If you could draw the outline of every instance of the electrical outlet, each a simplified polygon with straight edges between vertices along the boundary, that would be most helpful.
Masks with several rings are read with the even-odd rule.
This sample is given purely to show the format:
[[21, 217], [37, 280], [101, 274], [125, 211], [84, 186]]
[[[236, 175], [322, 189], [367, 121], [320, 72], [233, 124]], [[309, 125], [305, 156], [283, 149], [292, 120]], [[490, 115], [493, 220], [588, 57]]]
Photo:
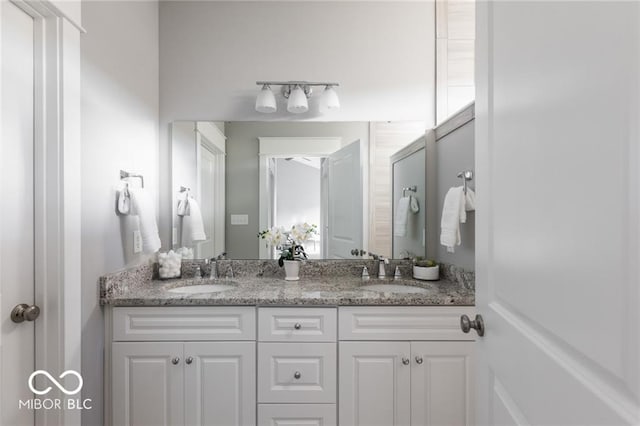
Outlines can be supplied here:
[[177, 228], [174, 227], [172, 230], [172, 244], [175, 245], [177, 244], [178, 236], [178, 232]]
[[141, 234], [139, 230], [137, 230], [133, 232], [133, 252], [136, 253], [140, 253], [142, 250], [142, 241]]
[[231, 225], [248, 225], [248, 215], [244, 214], [231, 214]]

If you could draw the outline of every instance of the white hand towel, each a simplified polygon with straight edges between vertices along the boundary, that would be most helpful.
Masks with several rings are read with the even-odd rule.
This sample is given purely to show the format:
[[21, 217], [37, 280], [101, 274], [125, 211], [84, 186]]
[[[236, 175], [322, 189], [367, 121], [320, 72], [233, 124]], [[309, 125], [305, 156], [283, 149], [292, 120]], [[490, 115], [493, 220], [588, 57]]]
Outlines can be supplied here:
[[467, 191], [465, 199], [465, 207], [466, 211], [475, 211], [476, 201], [476, 196], [474, 192], [474, 191], [467, 187]]
[[128, 190], [126, 187], [118, 191], [118, 202], [117, 209], [118, 207], [118, 212], [123, 215], [128, 215], [130, 212], [130, 200], [128, 196]]
[[188, 202], [190, 213], [190, 222], [192, 237], [192, 241], [202, 241], [207, 239], [204, 229], [204, 225], [199, 205], [193, 197], [189, 197]]
[[406, 234], [408, 218], [409, 209], [410, 205], [410, 197], [401, 197], [398, 202], [394, 222], [394, 236], [400, 237], [404, 237]]
[[161, 246], [156, 219], [154, 206], [150, 198], [145, 190], [141, 188], [129, 188], [131, 200], [131, 214], [137, 215], [139, 219], [139, 228], [141, 235], [143, 246], [143, 251], [148, 254], [154, 253], [159, 250]]
[[453, 253], [455, 245], [461, 245], [460, 230], [460, 223], [466, 223], [465, 199], [462, 186], [458, 187], [450, 188], [445, 197], [441, 221], [441, 231], [440, 242], [443, 246], [447, 247], [447, 251]]
[[190, 215], [189, 204], [189, 195], [187, 191], [183, 191], [178, 195], [178, 199], [177, 214], [179, 216], [188, 216]]

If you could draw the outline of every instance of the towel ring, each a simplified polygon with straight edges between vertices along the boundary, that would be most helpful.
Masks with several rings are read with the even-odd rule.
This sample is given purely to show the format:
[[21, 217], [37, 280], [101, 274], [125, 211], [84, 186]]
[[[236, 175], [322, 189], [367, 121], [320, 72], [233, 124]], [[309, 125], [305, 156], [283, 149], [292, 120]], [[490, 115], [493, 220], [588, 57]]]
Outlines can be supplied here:
[[408, 187], [403, 187], [402, 190], [402, 196], [405, 197], [405, 192], [408, 191], [416, 193], [417, 191], [417, 186], [415, 185]]
[[[130, 178], [139, 178], [141, 182], [141, 187], [144, 188], [144, 180], [143, 176], [139, 174], [135, 174], [122, 170], [120, 170], [120, 179], [122, 180]], [[127, 185], [128, 187], [128, 183], [127, 181]]]
[[460, 172], [457, 175], [458, 178], [462, 178], [463, 180], [463, 191], [465, 195], [467, 192], [467, 186], [468, 188], [467, 182], [473, 179], [474, 174], [472, 170], [468, 170]]

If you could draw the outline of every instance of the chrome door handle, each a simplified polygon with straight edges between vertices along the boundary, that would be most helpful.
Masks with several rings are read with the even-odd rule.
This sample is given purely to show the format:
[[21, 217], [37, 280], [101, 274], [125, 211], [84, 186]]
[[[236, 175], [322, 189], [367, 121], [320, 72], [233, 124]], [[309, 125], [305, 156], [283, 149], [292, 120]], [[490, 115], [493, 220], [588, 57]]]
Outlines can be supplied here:
[[24, 321], [33, 321], [38, 318], [40, 313], [40, 309], [37, 305], [17, 304], [11, 312], [11, 320], [16, 323], [20, 323]]
[[301, 325], [300, 323], [296, 323], [294, 326], [294, 329], [299, 330], [300, 330], [302, 326]]
[[415, 360], [417, 364], [422, 364], [423, 362], [423, 358], [419, 356], [417, 356], [416, 355]]
[[180, 359], [179, 357], [174, 357], [171, 361], [173, 365], [177, 365], [179, 363]]
[[410, 359], [405, 357], [403, 357], [402, 360], [402, 364], [405, 365], [409, 365], [410, 363]]
[[470, 320], [468, 316], [463, 314], [460, 319], [460, 324], [461, 330], [465, 333], [469, 333], [471, 329], [476, 329], [478, 336], [484, 336], [485, 331], [485, 327], [483, 319], [481, 315], [476, 315], [474, 320]]
[[193, 362], [193, 357], [190, 356], [185, 359], [185, 363], [189, 365]]
[[294, 378], [296, 379], [300, 379], [301, 377], [301, 373], [298, 371], [297, 370], [294, 374]]

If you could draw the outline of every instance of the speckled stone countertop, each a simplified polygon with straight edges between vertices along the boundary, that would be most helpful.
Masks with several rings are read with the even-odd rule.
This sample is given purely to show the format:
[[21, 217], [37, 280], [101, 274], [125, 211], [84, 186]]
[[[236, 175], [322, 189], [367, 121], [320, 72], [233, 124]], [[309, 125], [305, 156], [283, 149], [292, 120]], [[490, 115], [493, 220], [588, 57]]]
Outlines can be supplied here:
[[[271, 261], [218, 261], [218, 271], [221, 277], [225, 277], [230, 266], [234, 272], [234, 278], [221, 278], [216, 281], [193, 278], [193, 269], [198, 261], [183, 262], [183, 278], [170, 280], [154, 280], [154, 265], [145, 265], [100, 277], [100, 301], [101, 305], [124, 306], [248, 305], [289, 306], [388, 305], [422, 306], [443, 305], [471, 306], [475, 303], [473, 283], [452, 280], [447, 278], [437, 281], [420, 281], [407, 278], [396, 280], [391, 276], [384, 280], [377, 279], [372, 271], [376, 264], [369, 261], [309, 261], [302, 264], [300, 281], [284, 281], [281, 269]], [[190, 285], [211, 284], [230, 284], [233, 289], [220, 292], [188, 294], [167, 291], [173, 288]], [[365, 290], [360, 287], [372, 284], [390, 284], [416, 286], [427, 290], [421, 293], [401, 293], [386, 291]], [[411, 277], [411, 265], [401, 260], [386, 266], [392, 274], [397, 264], [405, 277]], [[360, 276], [363, 265], [367, 265], [372, 277], [364, 282]], [[208, 265], [201, 265], [205, 273]]]

